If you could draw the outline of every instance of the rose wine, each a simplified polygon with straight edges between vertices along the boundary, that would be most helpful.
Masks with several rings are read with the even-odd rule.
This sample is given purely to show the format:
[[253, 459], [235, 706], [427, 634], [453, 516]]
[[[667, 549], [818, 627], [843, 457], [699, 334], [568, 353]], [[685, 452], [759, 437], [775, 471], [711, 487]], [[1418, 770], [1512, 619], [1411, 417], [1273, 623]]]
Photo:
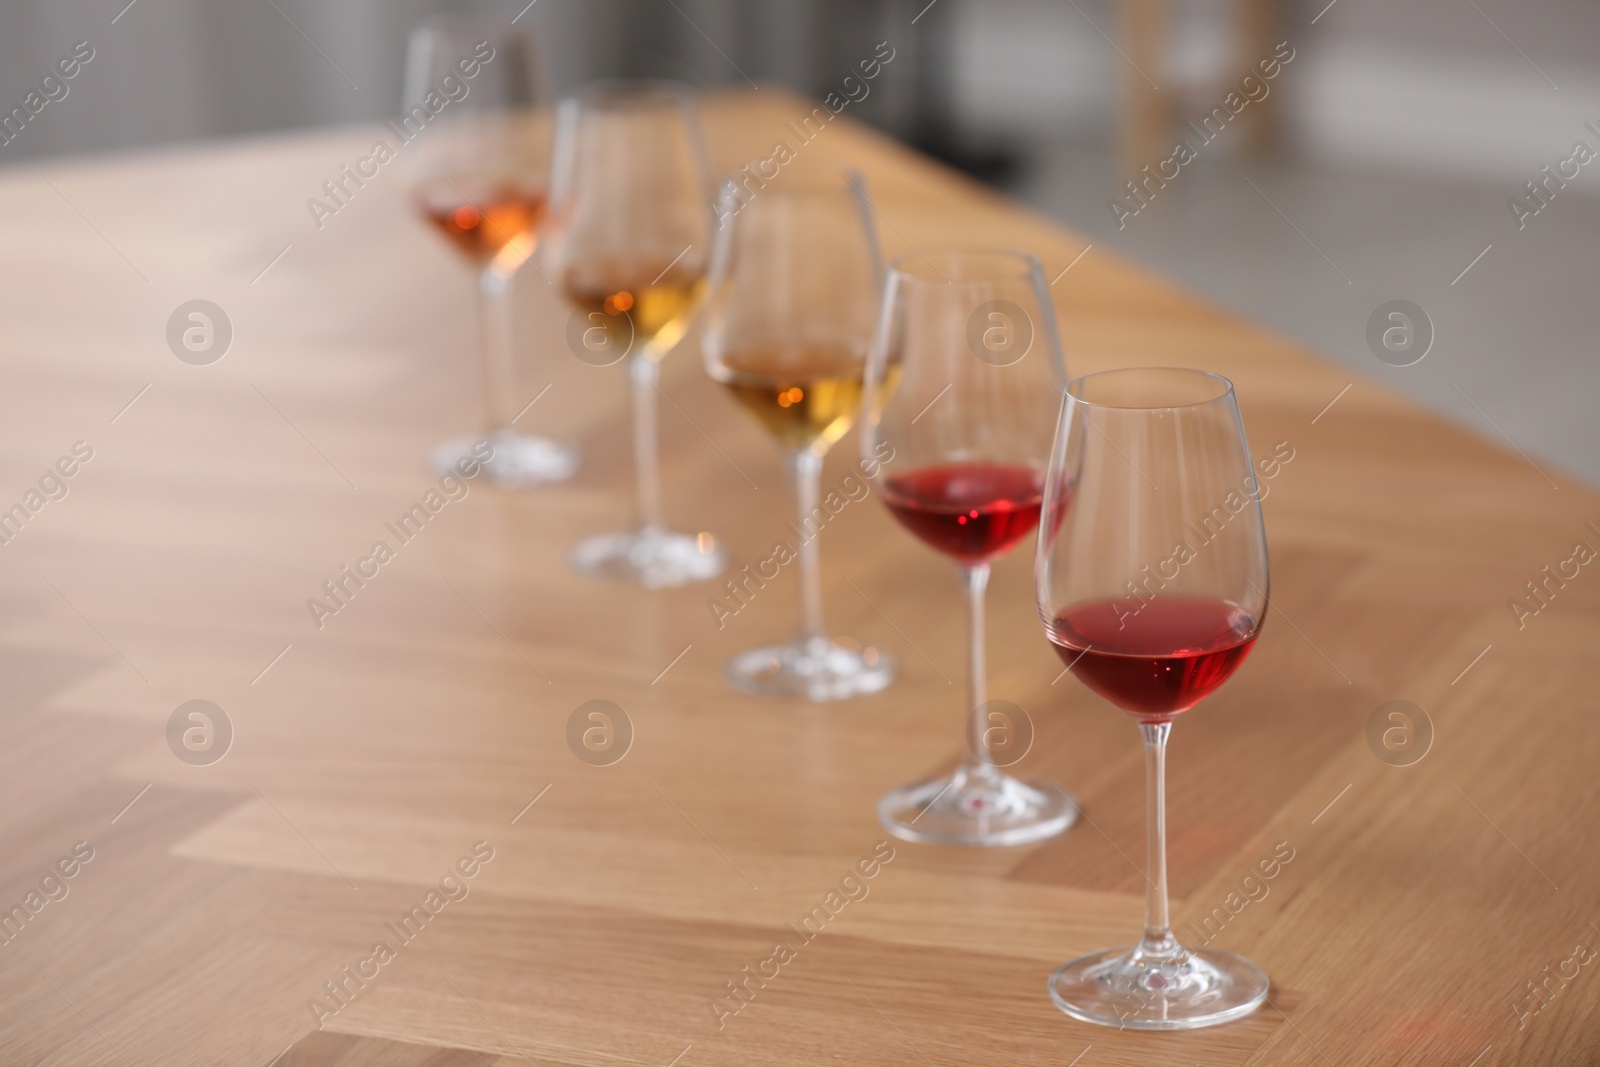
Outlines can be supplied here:
[[844, 436], [856, 419], [863, 390], [864, 355], [849, 346], [824, 343], [769, 344], [726, 353], [712, 372], [785, 448], [824, 450]]
[[1033, 467], [981, 462], [940, 464], [888, 478], [883, 485], [883, 498], [893, 514], [911, 531], [933, 547], [967, 564], [988, 561], [1010, 550], [1038, 524], [1042, 500], [1043, 472]]
[[684, 334], [706, 288], [706, 279], [701, 269], [648, 261], [581, 264], [568, 269], [562, 283], [567, 300], [589, 314], [601, 314], [612, 320], [626, 316], [631, 324], [634, 343], [640, 346], [654, 342], [657, 353], [669, 351]]
[[422, 214], [467, 258], [480, 267], [493, 263], [508, 269], [515, 269], [533, 253], [537, 228], [545, 213], [546, 197], [542, 191], [522, 188], [510, 183], [486, 183], [457, 178], [452, 180], [440, 179], [425, 184], [416, 191], [415, 197]]
[[1145, 602], [1132, 597], [1086, 602], [1071, 607], [1047, 627], [1047, 635], [1061, 657], [1085, 685], [1144, 722], [1161, 722], [1189, 709], [1222, 685], [1245, 659], [1256, 639], [1260, 621], [1232, 601], [1217, 598], [1161, 595]]

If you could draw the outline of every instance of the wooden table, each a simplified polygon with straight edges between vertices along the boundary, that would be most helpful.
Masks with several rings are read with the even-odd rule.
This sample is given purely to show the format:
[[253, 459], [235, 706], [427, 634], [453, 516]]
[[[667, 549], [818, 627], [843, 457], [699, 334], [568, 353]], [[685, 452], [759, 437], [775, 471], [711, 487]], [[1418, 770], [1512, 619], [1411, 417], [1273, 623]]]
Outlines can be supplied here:
[[[702, 586], [663, 594], [589, 583], [564, 569], [570, 544], [628, 519], [630, 472], [624, 376], [573, 359], [560, 339], [564, 314], [537, 275], [522, 277], [525, 360], [526, 427], [580, 438], [588, 458], [569, 485], [514, 494], [475, 481], [318, 629], [306, 604], [436, 485], [421, 461], [431, 444], [474, 423], [478, 399], [470, 279], [404, 208], [402, 174], [382, 172], [318, 231], [304, 203], [377, 135], [351, 130], [6, 171], [0, 181], [1, 508], [18, 501], [81, 440], [93, 453], [0, 550], [4, 690], [0, 908], [25, 907], [0, 955], [0, 1063], [19, 1064], [498, 1064], [655, 1065], [862, 1063], [1497, 1065], [1595, 1062], [1600, 968], [1569, 961], [1577, 944], [1600, 946], [1595, 847], [1600, 568], [1580, 567], [1521, 628], [1507, 601], [1600, 534], [1600, 498], [1121, 261], [843, 120], [802, 151], [861, 163], [872, 181], [890, 248], [973, 240], [1030, 248], [1047, 264], [1074, 372], [1155, 361], [1208, 366], [1236, 380], [1256, 453], [1292, 448], [1265, 501], [1274, 561], [1274, 611], [1249, 665], [1175, 735], [1170, 789], [1173, 914], [1262, 963], [1275, 982], [1270, 1005], [1245, 1022], [1189, 1035], [1114, 1032], [1069, 1021], [1046, 1000], [1045, 977], [1064, 958], [1136, 937], [1142, 909], [1142, 762], [1135, 728], [1061, 672], [1034, 616], [1027, 552], [1001, 563], [991, 593], [991, 691], [1030, 710], [1038, 737], [1022, 769], [1055, 775], [1083, 798], [1085, 819], [1064, 838], [1034, 849], [977, 851], [903, 845], [811, 942], [790, 932], [883, 837], [872, 810], [884, 789], [952, 763], [961, 740], [962, 620], [954, 576], [869, 500], [841, 512], [822, 540], [832, 629], [892, 649], [904, 674], [885, 694], [833, 707], [763, 703], [731, 694], [717, 670], [733, 651], [786, 635], [797, 607], [792, 579], [776, 582], [719, 632]], [[681, 528], [713, 530], [743, 563], [765, 556], [790, 513], [773, 446], [701, 373], [692, 337], [669, 361], [662, 417], [669, 512]], [[767, 154], [801, 104], [766, 90], [707, 101], [708, 132], [720, 165]], [[168, 315], [196, 297], [222, 306], [235, 334], [222, 361], [193, 367], [167, 348]], [[1396, 767], [1368, 747], [1368, 719], [1397, 698], [1425, 708], [1435, 736], [1422, 762]], [[635, 735], [623, 759], [592, 767], [568, 749], [569, 718], [596, 698], [625, 708]], [[166, 739], [175, 708], [199, 698], [223, 708], [233, 739], [220, 762], [183, 762]], [[784, 937], [796, 953], [735, 1015], [711, 1007]], [[1294, 855], [1269, 883], [1243, 880], [1274, 849]], [[457, 900], [427, 894], [463, 858], [473, 875], [444, 883]], [[830, 482], [855, 458], [853, 437], [830, 460]]]

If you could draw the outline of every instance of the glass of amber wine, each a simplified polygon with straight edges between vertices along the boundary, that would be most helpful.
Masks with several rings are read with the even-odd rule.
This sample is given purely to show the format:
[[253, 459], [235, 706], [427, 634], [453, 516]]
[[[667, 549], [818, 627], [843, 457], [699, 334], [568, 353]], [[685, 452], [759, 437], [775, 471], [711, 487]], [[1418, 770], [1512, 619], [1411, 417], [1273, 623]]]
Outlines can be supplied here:
[[685, 534], [668, 530], [663, 511], [657, 441], [657, 395], [661, 360], [684, 336], [704, 297], [710, 248], [712, 195], [709, 169], [690, 90], [667, 81], [611, 81], [590, 85], [562, 101], [558, 109], [552, 177], [552, 205], [542, 257], [546, 273], [575, 308], [566, 328], [569, 347], [587, 364], [603, 366], [627, 359], [632, 388], [638, 524], [635, 530], [589, 537], [572, 551], [571, 566], [579, 573], [665, 589], [713, 577], [725, 567], [725, 553], [709, 533]]
[[851, 171], [781, 172], [770, 181], [753, 172], [758, 164], [744, 169], [745, 178], [725, 183], [717, 209], [718, 226], [711, 269], [711, 289], [702, 348], [707, 369], [778, 441], [796, 497], [799, 523], [794, 528], [803, 611], [799, 632], [789, 643], [745, 651], [725, 666], [724, 675], [734, 687], [761, 696], [833, 700], [879, 691], [893, 681], [897, 665], [882, 650], [829, 639], [824, 628], [817, 536], [831, 515], [819, 501], [824, 454], [849, 431], [860, 409], [865, 363], [876, 324], [882, 264], [860, 174]]
[[447, 441], [432, 451], [430, 464], [442, 474], [473, 455], [473, 445], [487, 438], [495, 451], [485, 466], [498, 485], [525, 486], [563, 480], [575, 473], [579, 460], [578, 446], [520, 432], [512, 424], [526, 403], [516, 384], [512, 294], [515, 273], [533, 253], [546, 205], [545, 175], [548, 169], [548, 126], [533, 109], [539, 97], [534, 43], [529, 33], [470, 18], [445, 16], [414, 28], [408, 47], [401, 118], [390, 127], [404, 140], [399, 152], [407, 162], [415, 208], [479, 273], [485, 432]]

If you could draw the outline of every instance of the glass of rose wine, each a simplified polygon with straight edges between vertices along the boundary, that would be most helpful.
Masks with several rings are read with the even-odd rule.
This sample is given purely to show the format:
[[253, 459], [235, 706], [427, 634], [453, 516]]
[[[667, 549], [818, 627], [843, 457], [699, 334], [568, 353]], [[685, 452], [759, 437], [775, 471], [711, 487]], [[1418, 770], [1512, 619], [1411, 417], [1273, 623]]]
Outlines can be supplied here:
[[1269, 567], [1263, 521], [1245, 431], [1230, 381], [1199, 370], [1158, 368], [1108, 371], [1079, 378], [1068, 387], [1051, 456], [1035, 570], [1038, 605], [1047, 636], [1078, 680], [1136, 719], [1144, 738], [1147, 776], [1147, 906], [1144, 936], [1136, 946], [1092, 953], [1064, 964], [1048, 982], [1058, 1008], [1080, 1020], [1122, 1028], [1161, 1030], [1191, 1029], [1227, 1022], [1253, 1011], [1267, 997], [1268, 977], [1258, 966], [1230, 952], [1182, 946], [1169, 927], [1165, 849], [1165, 748], [1174, 720], [1220, 687], [1242, 663], [1257, 638], [1268, 604]]
[[526, 401], [517, 387], [512, 298], [513, 278], [533, 252], [546, 205], [549, 127], [533, 109], [540, 96], [534, 42], [527, 32], [467, 17], [443, 17], [419, 25], [412, 32], [407, 53], [402, 116], [390, 127], [405, 140], [399, 150], [412, 182], [412, 201], [418, 211], [479, 274], [485, 432], [443, 443], [430, 454], [431, 465], [440, 473], [452, 471], [461, 459], [477, 459], [472, 447], [486, 438], [495, 449], [485, 468], [499, 485], [526, 486], [570, 478], [580, 462], [577, 445], [523, 433], [512, 425]]
[[708, 372], [778, 440], [796, 496], [799, 522], [794, 528], [803, 614], [799, 633], [790, 643], [745, 651], [725, 666], [724, 675], [736, 688], [759, 695], [824, 701], [877, 692], [893, 681], [897, 665], [886, 652], [828, 638], [824, 628], [817, 539], [830, 514], [819, 501], [824, 454], [851, 429], [860, 408], [866, 359], [876, 324], [883, 267], [861, 176], [851, 170], [783, 171], [766, 181], [753, 163], [743, 179], [726, 182], [718, 206], [719, 225], [711, 269], [711, 289], [702, 348]]
[[1042, 268], [1035, 257], [1012, 251], [954, 249], [899, 257], [891, 265], [884, 291], [884, 307], [867, 372], [862, 445], [864, 458], [890, 457], [874, 487], [891, 512], [911, 533], [955, 562], [966, 596], [969, 622], [968, 753], [953, 773], [899, 788], [882, 797], [877, 810], [885, 829], [906, 840], [969, 845], [1016, 845], [1045, 839], [1069, 828], [1078, 815], [1074, 798], [1052, 782], [1024, 782], [1003, 772], [991, 749], [993, 730], [985, 696], [984, 598], [992, 563], [1030, 534], [1038, 523], [1055, 412], [1067, 376]]
[[558, 109], [552, 178], [551, 213], [541, 256], [548, 274], [574, 308], [567, 330], [569, 344], [582, 361], [600, 367], [626, 359], [632, 388], [638, 524], [632, 531], [594, 536], [580, 543], [570, 556], [573, 569], [585, 575], [629, 581], [650, 588], [674, 587], [715, 576], [725, 567], [725, 553], [712, 535], [671, 532], [664, 518], [657, 441], [657, 397], [661, 361], [683, 337], [703, 301], [710, 253], [712, 185], [691, 91], [672, 82], [614, 81], [591, 84], [562, 101]]

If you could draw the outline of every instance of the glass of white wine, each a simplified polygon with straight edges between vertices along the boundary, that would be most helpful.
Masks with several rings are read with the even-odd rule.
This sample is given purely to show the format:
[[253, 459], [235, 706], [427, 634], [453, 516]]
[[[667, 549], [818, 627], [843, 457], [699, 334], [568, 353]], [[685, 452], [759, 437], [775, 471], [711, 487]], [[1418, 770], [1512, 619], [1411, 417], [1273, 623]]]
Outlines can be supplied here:
[[828, 638], [824, 627], [817, 538], [832, 515], [819, 504], [823, 457], [852, 427], [860, 410], [865, 365], [877, 318], [883, 266], [861, 176], [854, 171], [780, 172], [771, 182], [750, 176], [758, 164], [744, 169], [745, 179], [726, 182], [721, 194], [703, 351], [707, 368], [778, 442], [796, 495], [798, 522], [794, 528], [803, 610], [798, 635], [788, 643], [744, 651], [725, 666], [725, 676], [736, 688], [762, 696], [833, 700], [879, 691], [895, 679], [896, 662], [882, 650]]
[[596, 366], [627, 359], [633, 396], [638, 525], [631, 531], [594, 536], [580, 543], [570, 556], [573, 569], [586, 575], [630, 581], [651, 588], [673, 587], [716, 576], [725, 567], [725, 554], [712, 535], [671, 532], [664, 518], [657, 443], [657, 394], [661, 361], [683, 337], [704, 299], [711, 237], [711, 177], [690, 90], [670, 82], [615, 81], [591, 84], [561, 102], [558, 111], [553, 165], [551, 211], [542, 253], [546, 274], [576, 309], [567, 334], [580, 358]]

